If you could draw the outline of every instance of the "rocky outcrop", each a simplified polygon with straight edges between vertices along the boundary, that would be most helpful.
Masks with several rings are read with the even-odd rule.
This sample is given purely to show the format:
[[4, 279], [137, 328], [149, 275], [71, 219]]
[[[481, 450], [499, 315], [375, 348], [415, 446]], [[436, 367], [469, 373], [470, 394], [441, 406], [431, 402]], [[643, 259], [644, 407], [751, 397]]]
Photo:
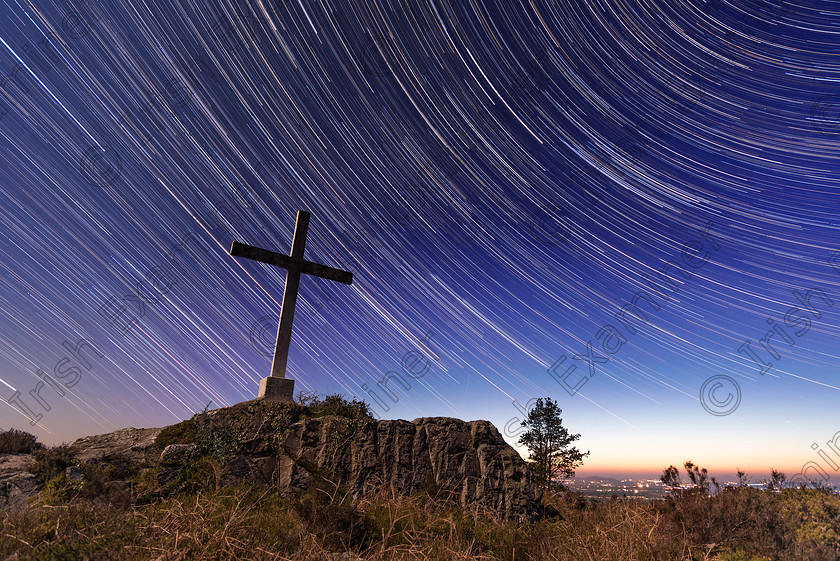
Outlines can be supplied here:
[[196, 457], [198, 450], [196, 444], [172, 444], [165, 447], [160, 457], [160, 461], [161, 465], [186, 465]]
[[328, 416], [314, 419], [305, 419], [294, 424], [285, 439], [285, 452], [289, 460], [281, 461], [278, 467], [279, 475], [285, 485], [305, 484], [312, 468], [331, 480], [347, 487], [355, 498], [360, 498], [384, 486], [394, 489], [398, 494], [409, 494], [432, 487], [447, 494], [463, 506], [478, 504], [507, 517], [530, 512], [534, 509], [541, 495], [525, 463], [515, 450], [504, 441], [496, 428], [488, 421], [463, 421], [451, 418], [420, 418], [411, 422], [399, 420], [375, 422], [371, 431], [348, 434], [346, 418]]
[[[506, 518], [534, 513], [542, 495], [524, 461], [489, 421], [465, 421], [442, 417], [378, 421], [330, 415], [320, 417], [296, 416], [300, 409], [285, 410], [262, 404], [245, 404], [211, 412], [165, 429], [180, 436], [162, 450], [155, 440], [163, 429], [125, 429], [106, 434], [81, 438], [69, 446], [74, 457], [83, 463], [134, 466], [141, 472], [152, 470], [161, 493], [178, 488], [182, 475], [194, 483], [201, 470], [187, 470], [196, 462], [209, 461], [202, 457], [201, 439], [209, 435], [218, 441], [220, 426], [238, 442], [233, 452], [225, 452], [224, 459], [214, 458], [213, 485], [231, 485], [244, 480], [256, 484], [272, 484], [289, 493], [299, 490], [322, 478], [346, 488], [358, 500], [385, 489], [403, 496], [427, 490], [465, 507], [480, 506]], [[0, 456], [0, 491], [5, 505], [20, 504], [43, 484], [25, 469], [32, 460], [31, 455]], [[82, 472], [73, 466], [67, 473], [68, 479], [83, 481]], [[105, 482], [124, 490], [131, 488], [129, 481]]]

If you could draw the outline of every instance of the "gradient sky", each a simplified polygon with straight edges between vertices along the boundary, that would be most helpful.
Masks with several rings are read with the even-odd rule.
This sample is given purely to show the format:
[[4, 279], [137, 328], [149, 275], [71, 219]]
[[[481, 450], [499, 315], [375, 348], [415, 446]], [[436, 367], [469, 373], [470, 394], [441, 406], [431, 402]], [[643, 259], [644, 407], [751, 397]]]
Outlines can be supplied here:
[[[515, 444], [523, 408], [536, 396], [556, 398], [582, 449], [592, 451], [581, 474], [657, 473], [688, 458], [721, 475], [741, 467], [761, 477], [771, 466], [795, 474], [809, 461], [840, 460], [827, 444], [840, 431], [838, 214], [840, 199], [840, 3], [551, 1], [239, 2], [63, 3], [4, 2], [0, 18], [0, 392], [0, 425], [30, 431], [49, 444], [128, 427], [166, 426], [200, 411], [254, 398], [259, 380], [267, 375], [286, 271], [228, 255], [233, 240], [288, 254], [297, 209], [312, 213], [305, 258], [354, 272], [352, 287], [312, 277], [302, 278], [287, 373], [299, 389], [365, 398], [380, 418], [438, 416], [491, 420]], [[636, 300], [646, 317], [614, 315], [641, 293], [657, 307]], [[377, 384], [387, 375], [392, 396]]]

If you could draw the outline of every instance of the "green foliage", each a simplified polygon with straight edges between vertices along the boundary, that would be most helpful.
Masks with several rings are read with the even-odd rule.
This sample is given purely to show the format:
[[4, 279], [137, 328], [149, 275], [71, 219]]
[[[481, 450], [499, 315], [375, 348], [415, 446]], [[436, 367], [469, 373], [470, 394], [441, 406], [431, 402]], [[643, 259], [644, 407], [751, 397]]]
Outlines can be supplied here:
[[162, 449], [171, 444], [196, 444], [202, 454], [207, 454], [220, 462], [240, 452], [245, 444], [254, 445], [257, 441], [273, 450], [278, 450], [292, 425], [304, 418], [315, 418], [332, 415], [347, 419], [345, 434], [352, 434], [360, 430], [369, 430], [376, 422], [367, 403], [356, 400], [348, 400], [337, 394], [320, 397], [316, 392], [300, 393], [297, 397], [298, 403], [282, 403], [257, 400], [210, 412], [205, 409], [190, 419], [163, 429], [156, 438], [156, 445]]
[[188, 420], [163, 428], [157, 436], [154, 443], [162, 450], [171, 444], [185, 444], [196, 443], [198, 439], [197, 425], [194, 421], [195, 418]]
[[786, 476], [784, 473], [771, 468], [770, 474], [770, 478], [764, 481], [765, 488], [771, 491], [779, 491], [783, 489], [785, 485], [786, 480]]
[[146, 462], [137, 462], [132, 460], [126, 455], [119, 453], [114, 453], [105, 456], [95, 464], [91, 465], [81, 465], [82, 469], [86, 477], [92, 480], [97, 478], [106, 481], [126, 480], [135, 476], [144, 468], [149, 467]]
[[37, 449], [33, 453], [33, 458], [34, 462], [29, 466], [28, 471], [36, 476], [43, 481], [47, 481], [59, 475], [64, 474], [66, 468], [72, 466], [77, 466], [81, 463], [75, 459], [68, 445], [64, 444], [58, 447]]
[[63, 474], [61, 474], [49, 480], [45, 485], [38, 497], [38, 502], [44, 505], [48, 505], [52, 506], [64, 504], [81, 495], [86, 485], [81, 481], [72, 481]]
[[556, 476], [570, 477], [574, 476], [575, 470], [581, 464], [584, 457], [588, 456], [589, 452], [582, 453], [571, 444], [580, 438], [580, 434], [572, 434], [562, 425], [561, 410], [556, 401], [549, 398], [539, 398], [534, 406], [528, 413], [528, 417], [522, 423], [528, 430], [519, 438], [519, 444], [525, 445], [529, 450], [533, 467], [538, 480], [543, 487], [548, 489]]
[[222, 463], [239, 452], [243, 441], [242, 433], [236, 430], [223, 418], [213, 418], [204, 413], [199, 419], [198, 438], [197, 443], [200, 454], [209, 456], [218, 462]]
[[821, 552], [826, 558], [840, 559], [840, 500], [840, 496], [826, 488], [814, 488], [800, 487], [785, 489], [781, 492], [781, 512], [788, 522], [792, 537], [794, 551], [800, 552], [803, 556], [807, 553]]
[[153, 504], [159, 500], [163, 495], [159, 489], [157, 478], [164, 469], [161, 465], [143, 470], [131, 480], [133, 487], [133, 495], [135, 504], [139, 506]]
[[269, 419], [266, 439], [273, 450], [279, 450], [289, 432], [292, 425], [300, 419], [300, 413], [298, 410], [288, 407], [277, 410]]
[[200, 492], [206, 492], [216, 489], [216, 471], [217, 467], [209, 456], [202, 456], [202, 457], [186, 466], [176, 478], [165, 485], [163, 491], [164, 496], [177, 493], [194, 494]]
[[[714, 559], [718, 561], [758, 561], [770, 558], [780, 561], [805, 559], [832, 560], [840, 558], [840, 496], [828, 488], [816, 489], [804, 487], [784, 489], [785, 475], [773, 468], [763, 490], [748, 486], [746, 473], [738, 469], [739, 484], [721, 489], [707, 473], [689, 461], [684, 464], [693, 487], [680, 487], [678, 470], [670, 465], [661, 479], [672, 487], [673, 492], [666, 500], [654, 502], [654, 506], [660, 517], [660, 524], [666, 533], [682, 533], [693, 547], [700, 547], [704, 544], [714, 544]], [[710, 480], [717, 488], [717, 492], [711, 493]]]
[[37, 438], [32, 434], [12, 428], [6, 431], [0, 432], [0, 454], [28, 454], [44, 447], [41, 443], [37, 442]]
[[202, 412], [195, 415], [190, 419], [165, 428], [158, 435], [155, 441], [156, 445], [162, 449], [171, 444], [196, 444], [201, 455], [208, 455], [217, 461], [223, 462], [239, 452], [244, 439], [241, 431], [236, 430], [226, 416], [213, 412], [206, 411], [209, 404]]
[[298, 394], [298, 401], [305, 406], [312, 418], [316, 418], [328, 415], [334, 415], [360, 421], [375, 421], [369, 405], [365, 401], [355, 400], [348, 401], [341, 394], [331, 394], [321, 397], [315, 392], [304, 393], [302, 392]]

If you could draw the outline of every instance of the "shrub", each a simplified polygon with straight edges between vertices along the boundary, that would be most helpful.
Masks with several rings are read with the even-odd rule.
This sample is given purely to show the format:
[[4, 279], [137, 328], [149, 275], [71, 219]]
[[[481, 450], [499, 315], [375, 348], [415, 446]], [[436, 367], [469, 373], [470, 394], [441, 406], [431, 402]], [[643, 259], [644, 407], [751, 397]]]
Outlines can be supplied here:
[[314, 393], [312, 394], [299, 394], [298, 398], [304, 406], [308, 408], [311, 417], [315, 418], [328, 415], [334, 415], [356, 420], [375, 420], [371, 412], [370, 407], [365, 401], [355, 400], [348, 401], [341, 394], [331, 394], [327, 395], [322, 398]]
[[44, 448], [42, 444], [38, 442], [35, 436], [26, 432], [12, 428], [6, 431], [0, 432], [0, 454], [27, 454], [39, 449]]
[[38, 497], [41, 504], [53, 506], [55, 505], [64, 504], [81, 495], [85, 487], [84, 481], [72, 481], [62, 473], [48, 481]]
[[79, 464], [66, 444], [60, 446], [51, 448], [36, 449], [33, 453], [34, 462], [29, 466], [28, 471], [36, 476], [43, 481], [46, 482], [59, 475], [63, 475], [67, 467], [74, 466]]
[[197, 443], [200, 454], [209, 456], [218, 462], [222, 463], [239, 452], [243, 441], [241, 433], [237, 431], [224, 419], [211, 418], [205, 414], [199, 418], [198, 439]]
[[349, 401], [339, 394], [332, 394], [321, 398], [316, 395], [308, 396], [306, 400], [309, 404], [307, 408], [310, 416], [314, 418], [330, 415], [338, 416], [344, 418], [343, 438], [350, 438], [360, 431], [369, 431], [376, 422], [370, 411], [370, 406], [364, 401], [355, 400]]
[[207, 455], [222, 463], [240, 451], [243, 441], [242, 433], [234, 428], [229, 420], [216, 412], [208, 413], [206, 408], [189, 420], [164, 428], [155, 439], [155, 444], [162, 449], [171, 444], [196, 444], [201, 455]]

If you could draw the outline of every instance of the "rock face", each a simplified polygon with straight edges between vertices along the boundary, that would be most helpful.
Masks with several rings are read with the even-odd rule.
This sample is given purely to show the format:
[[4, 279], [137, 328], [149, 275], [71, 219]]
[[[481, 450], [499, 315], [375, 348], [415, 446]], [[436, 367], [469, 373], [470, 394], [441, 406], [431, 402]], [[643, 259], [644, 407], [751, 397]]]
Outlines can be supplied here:
[[525, 463], [515, 450], [504, 441], [496, 428], [488, 421], [465, 422], [454, 418], [420, 418], [411, 422], [399, 420], [376, 422], [373, 430], [347, 436], [346, 420], [340, 417], [328, 416], [302, 420], [292, 426], [285, 440], [286, 457], [280, 456], [277, 469], [281, 484], [292, 487], [305, 485], [311, 474], [305, 466], [317, 467], [328, 478], [347, 487], [355, 498], [364, 497], [384, 485], [395, 490], [399, 494], [410, 494], [432, 486], [447, 494], [463, 506], [478, 504], [506, 517], [529, 513], [535, 509], [541, 495]]
[[81, 438], [72, 443], [70, 447], [75, 457], [82, 461], [102, 461], [115, 456], [122, 456], [129, 460], [138, 461], [149, 460], [159, 455], [160, 451], [155, 445], [155, 439], [160, 432], [160, 428], [139, 429], [133, 428], [126, 428], [109, 433]]
[[27, 506], [26, 499], [39, 490], [41, 486], [36, 476], [25, 470], [32, 463], [32, 456], [28, 454], [10, 454], [8, 455], [0, 455], [0, 509], [8, 510]]

